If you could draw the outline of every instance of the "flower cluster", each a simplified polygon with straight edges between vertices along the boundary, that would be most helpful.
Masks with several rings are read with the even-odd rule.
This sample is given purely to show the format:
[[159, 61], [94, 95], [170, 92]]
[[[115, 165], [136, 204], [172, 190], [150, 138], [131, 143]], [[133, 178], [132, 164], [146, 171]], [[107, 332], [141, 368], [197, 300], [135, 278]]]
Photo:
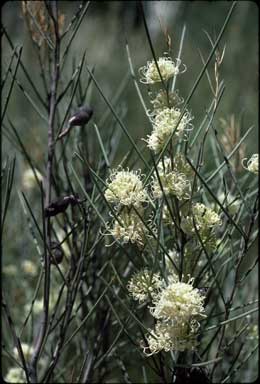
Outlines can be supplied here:
[[182, 228], [185, 232], [189, 234], [193, 234], [196, 232], [195, 227], [196, 226], [197, 231], [202, 232], [209, 230], [207, 229], [212, 229], [223, 224], [218, 214], [212, 209], [207, 207], [201, 203], [197, 203], [192, 206], [192, 214], [182, 219]]
[[153, 307], [151, 309], [151, 313], [156, 319], [170, 321], [174, 321], [174, 323], [182, 323], [189, 322], [192, 317], [204, 317], [203, 298], [200, 294], [198, 289], [192, 287], [192, 278], [188, 283], [178, 282], [175, 276], [171, 276], [169, 279], [169, 285], [161, 291], [156, 300]]
[[[154, 60], [147, 62], [147, 65], [140, 68], [139, 71], [141, 75], [141, 82], [147, 84], [153, 84], [157, 82], [166, 81], [172, 77], [181, 73], [185, 72], [186, 68], [185, 65], [182, 70], [180, 70], [181, 60], [176, 58], [176, 63], [169, 57], [160, 57], [157, 61], [157, 66]], [[160, 72], [158, 72], [158, 67]]]
[[182, 103], [183, 103], [183, 99], [179, 96], [177, 92], [170, 92], [169, 90], [168, 94], [165, 90], [160, 90], [158, 93], [153, 96], [153, 94], [151, 91], [150, 95], [151, 99], [151, 103], [153, 107], [153, 114], [156, 114], [161, 111], [165, 108], [169, 108], [176, 107]]
[[130, 280], [127, 286], [128, 291], [133, 298], [141, 303], [147, 301], [151, 301], [150, 311], [152, 315], [156, 320], [155, 328], [149, 330], [149, 334], [146, 335], [146, 342], [141, 344], [145, 354], [150, 355], [163, 350], [167, 352], [171, 350], [179, 351], [192, 350], [198, 345], [197, 338], [200, 325], [198, 320], [202, 318], [206, 317], [203, 305], [204, 297], [200, 294], [199, 290], [193, 287], [193, 279], [189, 279], [187, 283], [178, 281], [178, 277], [172, 274], [168, 277], [168, 285], [163, 281], [158, 273], [154, 273], [148, 269], [144, 269], [134, 275]]
[[120, 241], [124, 244], [128, 243], [137, 244], [138, 247], [143, 247], [146, 239], [149, 235], [149, 231], [144, 223], [144, 212], [143, 205], [148, 199], [148, 194], [143, 184], [140, 171], [133, 171], [118, 169], [112, 172], [109, 179], [107, 181], [107, 187], [105, 194], [107, 201], [116, 205], [116, 209], [118, 213], [117, 220], [114, 220], [112, 229], [109, 229], [109, 234], [113, 235], [115, 239]]
[[107, 182], [108, 186], [105, 192], [105, 196], [108, 202], [113, 203], [117, 205], [130, 206], [134, 205], [136, 207], [147, 200], [147, 193], [142, 183], [140, 171], [135, 171], [123, 170], [117, 169], [112, 172], [109, 179]]
[[185, 112], [181, 118], [181, 111], [177, 108], [165, 108], [157, 112], [152, 118], [152, 122], [153, 128], [151, 135], [148, 135], [147, 140], [146, 139], [148, 148], [157, 153], [162, 149], [174, 131], [177, 137], [183, 136], [184, 132], [192, 129], [191, 124], [192, 117], [189, 112]]
[[192, 204], [191, 212], [182, 217], [181, 226], [182, 230], [187, 234], [195, 238], [198, 231], [201, 241], [208, 252], [214, 251], [217, 246], [217, 241], [216, 232], [217, 228], [222, 225], [222, 221], [218, 213], [211, 209], [200, 203]]
[[168, 352], [172, 350], [177, 351], [194, 350], [198, 344], [197, 337], [198, 332], [199, 328], [199, 324], [196, 320], [191, 320], [190, 323], [179, 323], [177, 324], [173, 322], [157, 322], [154, 330], [148, 330], [151, 332], [146, 337], [146, 339], [148, 346], [144, 345], [144, 343], [141, 344], [146, 355], [150, 356], [163, 350], [166, 352]]
[[168, 285], [161, 284], [158, 293], [152, 297], [153, 306], [150, 307], [151, 314], [157, 321], [154, 330], [150, 330], [150, 332], [146, 337], [147, 345], [142, 344], [144, 351], [148, 356], [163, 350], [167, 352], [171, 350], [179, 351], [192, 350], [198, 345], [197, 338], [198, 332], [200, 325], [198, 320], [206, 316], [203, 305], [204, 298], [197, 289], [192, 286], [192, 278], [186, 283], [178, 281], [176, 275], [170, 275]]
[[[184, 164], [184, 160], [179, 157], [172, 163], [171, 159], [167, 157], [160, 161], [157, 167], [160, 180], [160, 182], [157, 177], [153, 177], [152, 187], [154, 198], [160, 198], [165, 194], [166, 196], [171, 194], [176, 196], [179, 200], [186, 199], [190, 199], [191, 189], [191, 183], [187, 176], [189, 173], [189, 169]], [[177, 164], [181, 162], [183, 164]]]
[[257, 154], [253, 154], [249, 160], [247, 162], [247, 166], [244, 166], [243, 163], [248, 159], [243, 159], [242, 164], [244, 168], [248, 170], [248, 171], [253, 173], [257, 175], [258, 175], [259, 171], [259, 155]]
[[118, 216], [118, 220], [115, 220], [113, 227], [110, 231], [110, 233], [115, 239], [120, 241], [124, 244], [130, 243], [135, 244], [141, 248], [145, 243], [146, 237], [149, 237], [149, 232], [141, 219], [136, 212], [132, 209], [128, 210], [129, 209], [123, 209], [121, 213]]
[[162, 281], [160, 276], [158, 273], [154, 273], [148, 269], [144, 269], [136, 273], [130, 280], [127, 286], [129, 292], [133, 298], [141, 303], [152, 298], [158, 291], [162, 285]]

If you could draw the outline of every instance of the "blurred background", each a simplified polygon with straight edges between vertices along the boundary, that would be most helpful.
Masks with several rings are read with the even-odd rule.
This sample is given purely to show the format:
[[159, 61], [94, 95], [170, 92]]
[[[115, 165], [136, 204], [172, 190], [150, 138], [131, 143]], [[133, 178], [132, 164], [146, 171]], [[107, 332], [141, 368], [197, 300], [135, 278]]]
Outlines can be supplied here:
[[[152, 57], [137, 3], [133, 1], [92, 1], [72, 46], [72, 53], [69, 58], [66, 69], [70, 77], [74, 59], [77, 65], [86, 49], [87, 65], [95, 68], [95, 75], [107, 97], [111, 99], [129, 70], [125, 46], [126, 38], [128, 42], [135, 70], [147, 63]], [[205, 31], [214, 39], [218, 35], [231, 4], [227, 1], [210, 2], [146, 1], [144, 6], [151, 35], [157, 56], [162, 55], [167, 50], [165, 31], [170, 35], [172, 48], [171, 56], [175, 58], [178, 53], [180, 38], [184, 23], [187, 28], [183, 47], [182, 60], [188, 68], [186, 74], [178, 77], [176, 86], [183, 99], [187, 96], [202, 66], [199, 50], [206, 59], [211, 47]], [[221, 67], [221, 77], [225, 82], [226, 87], [216, 120], [220, 117], [229, 118], [233, 113], [238, 119], [243, 112], [245, 127], [258, 124], [258, 10], [255, 2], [237, 2], [235, 11], [220, 43], [220, 50], [226, 45], [224, 61]], [[14, 43], [24, 45], [22, 57], [24, 64], [29, 67], [32, 78], [41, 89], [41, 80], [38, 75], [37, 60], [21, 11], [21, 2], [12, 1], [5, 4], [2, 10], [2, 22], [7, 29]], [[47, 141], [46, 131], [30, 108], [22, 93], [18, 90], [13, 96], [9, 108], [10, 114], [19, 116], [19, 130], [24, 131], [28, 140], [35, 140], [35, 129], [42, 145]], [[149, 123], [137, 98], [133, 82], [130, 80], [120, 101], [125, 112], [124, 122], [133, 136], [139, 137], [150, 129]], [[205, 74], [191, 101], [189, 107], [195, 119], [195, 125], [204, 114], [212, 94]], [[75, 2], [59, 1], [60, 12], [65, 16], [64, 29], [81, 2]], [[102, 115], [106, 107], [97, 90], [93, 89], [91, 100], [97, 121]], [[4, 37], [2, 43], [2, 64], [4, 69], [10, 53], [9, 47]], [[250, 141], [252, 153], [257, 151], [256, 137]], [[44, 145], [34, 148], [39, 151], [38, 156], [45, 156], [41, 152]], [[146, 86], [141, 86], [145, 99], [147, 95]], [[214, 64], [212, 60], [209, 72], [213, 74]], [[33, 138], [28, 134], [34, 132]]]

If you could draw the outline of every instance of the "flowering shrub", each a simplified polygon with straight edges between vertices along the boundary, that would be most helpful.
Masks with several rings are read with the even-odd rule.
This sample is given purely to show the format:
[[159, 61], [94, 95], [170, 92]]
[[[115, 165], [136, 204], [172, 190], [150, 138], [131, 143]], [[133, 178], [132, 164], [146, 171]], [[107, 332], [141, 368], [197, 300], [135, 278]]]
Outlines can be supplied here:
[[[199, 56], [193, 56], [194, 36], [185, 37], [185, 31], [192, 30], [188, 23], [183, 28], [179, 42], [178, 26], [160, 16], [160, 40], [155, 44], [142, 2], [138, 2], [138, 23], [142, 20], [148, 43], [138, 36], [142, 49], [132, 48], [126, 43], [126, 56], [122, 54], [118, 38], [115, 52], [107, 42], [110, 31], [102, 15], [108, 5], [95, 12], [96, 2], [73, 2], [69, 7], [63, 2], [23, 1], [21, 10], [30, 39], [17, 35], [17, 28], [2, 27], [4, 71], [2, 81], [4, 91], [2, 116], [4, 159], [1, 172], [3, 187], [2, 208], [3, 266], [3, 377], [6, 382], [149, 383], [228, 383], [253, 381], [257, 376], [256, 352], [257, 348], [257, 261], [256, 242], [258, 231], [258, 155], [254, 143], [252, 120], [257, 112], [246, 97], [253, 87], [243, 87], [257, 71], [248, 69], [248, 61], [252, 64], [249, 43], [242, 69], [245, 79], [239, 78], [239, 91], [243, 88], [243, 98], [234, 89], [224, 92], [232, 82], [227, 69], [222, 65], [226, 56], [234, 58], [232, 44], [223, 42], [223, 37], [228, 38], [228, 28], [238, 36], [241, 28], [229, 24], [237, 2], [224, 4], [216, 23], [223, 19], [223, 9], [229, 8], [226, 18], [213, 36], [206, 32], [207, 44], [199, 46]], [[230, 106], [242, 109], [251, 108], [251, 115], [235, 118]], [[94, 36], [99, 44], [86, 45], [85, 32], [79, 30], [85, 21], [89, 37]], [[147, 7], [172, 7], [172, 2], [147, 2]], [[32, 61], [27, 56], [28, 46], [36, 50]], [[100, 33], [105, 30], [104, 45], [99, 42]], [[240, 50], [236, 49], [235, 64], [239, 61]], [[140, 55], [132, 60], [131, 49]], [[123, 6], [123, 13], [135, 8]], [[240, 70], [238, 65], [233, 65], [232, 72]], [[74, 7], [75, 11], [69, 20], [70, 9]], [[97, 27], [100, 17], [103, 27]], [[93, 24], [95, 33], [89, 33]], [[118, 2], [117, 9], [124, 3]]]

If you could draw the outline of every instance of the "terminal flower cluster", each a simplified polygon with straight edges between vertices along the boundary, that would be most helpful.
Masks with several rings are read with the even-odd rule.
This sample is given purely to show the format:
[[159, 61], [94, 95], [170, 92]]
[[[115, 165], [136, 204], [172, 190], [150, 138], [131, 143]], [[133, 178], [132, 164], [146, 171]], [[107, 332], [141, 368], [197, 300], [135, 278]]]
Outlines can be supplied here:
[[[139, 70], [141, 77], [141, 82], [147, 84], [153, 84], [157, 82], [166, 81], [172, 77], [181, 73], [185, 72], [186, 68], [184, 65], [180, 71], [181, 60], [177, 58], [175, 63], [170, 57], [160, 57], [157, 61], [157, 66], [155, 60], [148, 61], [146, 66], [141, 67]], [[160, 72], [159, 74], [158, 67]]]
[[151, 118], [153, 127], [151, 135], [148, 135], [147, 140], [146, 140], [148, 148], [157, 153], [162, 149], [172, 134], [175, 132], [175, 136], [180, 137], [184, 135], [184, 132], [192, 129], [191, 124], [192, 117], [189, 112], [185, 112], [181, 118], [181, 111], [177, 108], [168, 108], [168, 107], [159, 111], [156, 115]]

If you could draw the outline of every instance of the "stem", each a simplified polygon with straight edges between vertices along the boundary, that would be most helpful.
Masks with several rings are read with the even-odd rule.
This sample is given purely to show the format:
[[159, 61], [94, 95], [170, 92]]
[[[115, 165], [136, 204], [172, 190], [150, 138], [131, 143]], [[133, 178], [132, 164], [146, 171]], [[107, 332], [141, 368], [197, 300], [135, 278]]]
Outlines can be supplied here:
[[[58, 79], [59, 81], [59, 75], [60, 41], [58, 27], [58, 10], [56, 0], [53, 3], [53, 11], [49, 8], [49, 12], [53, 12], [52, 19], [53, 20], [55, 35], [55, 46], [52, 67], [51, 82], [49, 108], [48, 131], [48, 154], [46, 175], [45, 194], [45, 207], [49, 205], [51, 201], [51, 193], [52, 173], [54, 153], [54, 130], [56, 106]], [[46, 340], [46, 333], [48, 328], [49, 308], [50, 280], [50, 253], [46, 250], [51, 248], [51, 220], [49, 216], [48, 218], [43, 219], [44, 231], [44, 243], [45, 247], [44, 258], [44, 299], [43, 297], [44, 304], [43, 317], [40, 326], [39, 333], [36, 340], [34, 352], [33, 351], [30, 367], [30, 378], [33, 383], [37, 383], [37, 363]], [[42, 208], [43, 213], [44, 215], [44, 206]]]

